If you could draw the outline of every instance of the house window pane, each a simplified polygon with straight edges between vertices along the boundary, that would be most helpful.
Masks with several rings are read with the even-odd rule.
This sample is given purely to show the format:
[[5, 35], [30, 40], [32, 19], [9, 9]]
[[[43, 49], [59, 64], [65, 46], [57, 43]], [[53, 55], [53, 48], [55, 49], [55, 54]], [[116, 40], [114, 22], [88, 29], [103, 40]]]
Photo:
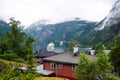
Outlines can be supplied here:
[[75, 71], [75, 65], [72, 66], [72, 71]]
[[52, 69], [56, 69], [57, 65], [56, 63], [51, 63], [50, 66]]
[[63, 64], [59, 64], [59, 68], [62, 69], [63, 69]]

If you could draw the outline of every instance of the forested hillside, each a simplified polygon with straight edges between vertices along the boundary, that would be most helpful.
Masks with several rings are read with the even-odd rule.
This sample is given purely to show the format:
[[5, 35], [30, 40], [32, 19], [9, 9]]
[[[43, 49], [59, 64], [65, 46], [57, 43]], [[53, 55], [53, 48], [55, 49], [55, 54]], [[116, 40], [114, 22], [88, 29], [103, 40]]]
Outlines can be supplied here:
[[1, 20], [0, 21], [0, 36], [3, 36], [6, 32], [10, 31], [10, 27], [9, 26], [5, 21]]

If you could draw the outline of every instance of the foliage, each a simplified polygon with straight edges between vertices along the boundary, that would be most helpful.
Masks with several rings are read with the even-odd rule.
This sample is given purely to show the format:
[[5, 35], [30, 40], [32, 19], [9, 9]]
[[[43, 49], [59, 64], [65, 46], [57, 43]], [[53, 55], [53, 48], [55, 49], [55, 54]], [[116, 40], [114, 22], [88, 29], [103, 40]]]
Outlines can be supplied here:
[[0, 61], [0, 73], [2, 70], [3, 69], [7, 66], [6, 65], [3, 61]]
[[108, 55], [104, 52], [102, 52], [104, 51], [100, 52], [96, 55], [97, 57], [97, 65], [98, 65], [100, 69], [99, 69], [101, 74], [104, 75], [105, 75], [107, 68], [108, 70], [111, 66], [111, 64], [110, 64]]
[[2, 69], [2, 71], [0, 73], [0, 79], [3, 80], [17, 80], [15, 78], [15, 74], [14, 74], [10, 65], [7, 65], [6, 68]]
[[5, 53], [7, 54], [0, 55], [0, 58], [3, 59], [11, 61], [22, 62], [23, 62], [25, 61], [14, 53]]
[[[11, 29], [9, 33], [8, 31], [5, 36], [2, 38], [3, 40], [0, 44], [0, 48], [2, 55], [1, 53], [0, 58], [5, 59], [11, 61], [25, 61], [22, 59], [26, 59], [25, 60], [27, 59], [27, 63], [28, 63], [27, 68], [28, 68], [27, 73], [23, 74], [19, 72], [18, 71], [14, 71], [11, 66], [12, 65], [7, 65], [7, 67], [3, 69], [2, 70], [0, 73], [0, 79], [3, 80], [34, 80], [35, 75], [33, 71], [34, 71], [33, 69], [34, 65], [33, 67], [33, 61], [34, 55], [33, 57], [33, 52], [32, 48], [34, 40], [32, 37], [28, 37], [24, 32], [21, 32], [20, 23], [21, 22], [17, 21], [13, 18], [12, 19], [11, 17], [10, 22], [9, 24]], [[2, 67], [4, 66], [2, 65], [1, 65]], [[6, 51], [11, 51], [9, 52]], [[17, 74], [19, 73], [19, 75]]]
[[9, 49], [10, 50], [18, 55], [18, 56], [23, 57], [25, 56], [22, 56], [26, 54], [24, 53], [25, 54], [21, 54], [23, 53], [22, 50], [24, 47], [25, 38], [26, 36], [24, 32], [21, 32], [20, 27], [20, 22], [15, 20], [14, 18], [10, 18], [10, 20], [9, 24], [11, 29], [10, 32], [7, 32], [5, 38], [6, 43]]
[[89, 59], [90, 55], [89, 57], [82, 53], [80, 56], [78, 64], [75, 68], [75, 75], [78, 80], [84, 80], [82, 79], [87, 80], [93, 80], [98, 77], [98, 74], [100, 74], [103, 78], [107, 80], [107, 79], [105, 78], [109, 76], [106, 76], [107, 70], [111, 69], [112, 67], [110, 61], [109, 63], [109, 58], [107, 54], [106, 53], [101, 51], [102, 52], [97, 53], [96, 57], [97, 58], [91, 61], [90, 57]]
[[119, 80], [119, 77], [116, 76], [110, 73], [107, 73], [105, 79], [108, 80]]
[[0, 63], [1, 62], [7, 65], [12, 64], [12, 65], [21, 66], [26, 66], [26, 64], [24, 63], [19, 62], [11, 61], [0, 59]]
[[[0, 74], [0, 79], [3, 80], [34, 80], [35, 76], [35, 74], [30, 73], [24, 74], [19, 71], [15, 71], [15, 73], [10, 66], [6, 66], [8, 67], [4, 69]], [[7, 75], [6, 76], [6, 74], [7, 74]]]
[[19, 77], [18, 75], [18, 79], [21, 80], [34, 80], [36, 75], [31, 73], [23, 74], [21, 73]]
[[113, 47], [110, 53], [110, 62], [111, 60], [113, 67], [114, 65], [115, 71], [117, 71], [119, 74], [120, 76], [120, 56], [119, 58], [120, 54], [120, 35], [119, 35], [115, 38], [115, 42]]
[[7, 52], [8, 48], [6, 44], [6, 42], [5, 44], [2, 40], [0, 43], [0, 54], [5, 54]]
[[102, 46], [103, 44], [104, 43], [100, 42], [96, 44], [94, 48], [95, 50], [95, 55], [97, 55], [99, 53], [103, 53], [102, 49], [103, 50]]
[[89, 59], [88, 58], [83, 52], [80, 56], [78, 64], [75, 68], [75, 75], [77, 79], [78, 80], [84, 80], [82, 79], [87, 80], [91, 80], [95, 79], [95, 77], [97, 74], [96, 66], [97, 68], [96, 63], [97, 62], [94, 62]]
[[73, 51], [73, 47], [77, 44], [75, 41], [69, 41], [68, 44], [68, 51]]
[[[1, 63], [0, 65], [0, 67], [2, 66], [3, 67], [3, 65], [7, 65], [7, 66], [5, 66], [4, 68], [2, 68], [2, 71], [0, 71], [0, 80], [34, 80], [34, 79], [36, 75], [31, 73], [21, 73], [21, 71], [18, 70], [17, 68], [16, 69], [14, 69], [11, 67], [12, 64], [6, 64], [3, 62], [1, 63], [1, 61], [0, 62]], [[1, 64], [3, 64], [1, 65]]]
[[34, 72], [34, 68], [33, 70], [34, 64], [34, 58], [33, 60], [34, 57], [32, 49], [34, 49], [32, 47], [34, 40], [32, 37], [28, 37], [26, 41], [26, 42], [25, 46], [26, 44], [28, 54], [27, 55], [27, 64], [28, 72]]
[[[11, 53], [11, 52], [16, 54], [18, 56], [24, 59], [25, 61], [27, 58], [27, 56], [26, 56], [28, 52], [28, 46], [27, 48], [26, 44], [30, 44], [26, 42], [29, 37], [25, 34], [27, 33], [22, 32], [21, 29], [20, 22], [15, 20], [14, 18], [10, 18], [9, 27], [10, 25], [10, 31], [6, 33], [6, 35], [4, 37], [0, 38], [0, 54], [4, 54]], [[17, 59], [18, 61], [21, 60], [19, 61], [23, 60], [19, 58], [19, 60]]]

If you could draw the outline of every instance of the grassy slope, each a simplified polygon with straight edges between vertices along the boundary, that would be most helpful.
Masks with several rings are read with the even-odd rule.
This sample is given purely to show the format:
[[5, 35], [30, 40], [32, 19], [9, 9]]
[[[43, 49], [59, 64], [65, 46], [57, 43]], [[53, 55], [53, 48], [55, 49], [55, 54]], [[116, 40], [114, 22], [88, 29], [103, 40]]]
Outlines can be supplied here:
[[0, 59], [0, 61], [5, 63], [6, 64], [11, 64], [9, 63], [14, 64], [15, 64], [23, 66], [27, 66], [26, 65], [25, 63], [20, 63], [12, 61], [11, 61]]

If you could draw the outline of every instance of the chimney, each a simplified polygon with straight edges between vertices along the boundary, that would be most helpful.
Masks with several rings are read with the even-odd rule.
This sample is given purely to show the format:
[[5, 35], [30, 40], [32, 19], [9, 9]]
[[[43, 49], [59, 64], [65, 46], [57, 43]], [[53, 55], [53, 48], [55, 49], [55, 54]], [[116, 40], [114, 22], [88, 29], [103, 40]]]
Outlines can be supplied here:
[[78, 51], [78, 46], [76, 44], [73, 48], [73, 53], [77, 53]]
[[94, 55], [95, 51], [96, 50], [89, 50], [89, 55]]

